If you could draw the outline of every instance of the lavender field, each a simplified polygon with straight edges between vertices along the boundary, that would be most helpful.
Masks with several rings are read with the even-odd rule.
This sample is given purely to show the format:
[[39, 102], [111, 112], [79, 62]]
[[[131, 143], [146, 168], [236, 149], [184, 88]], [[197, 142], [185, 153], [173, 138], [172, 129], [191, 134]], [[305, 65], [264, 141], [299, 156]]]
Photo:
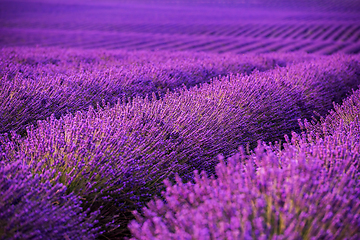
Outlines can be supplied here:
[[0, 0], [0, 239], [104, 239], [159, 240], [302, 239], [360, 239], [360, 3], [356, 0], [274, 0], [207, 0], [108, 0], [104, 1], [64, 0]]

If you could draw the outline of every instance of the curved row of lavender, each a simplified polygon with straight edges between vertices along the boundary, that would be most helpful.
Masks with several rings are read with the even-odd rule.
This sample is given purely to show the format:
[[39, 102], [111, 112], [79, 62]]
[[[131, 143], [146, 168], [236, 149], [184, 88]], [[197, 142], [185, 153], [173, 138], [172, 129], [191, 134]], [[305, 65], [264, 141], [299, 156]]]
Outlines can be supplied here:
[[164, 201], [157, 197], [148, 203], [142, 215], [135, 211], [136, 220], [128, 224], [134, 239], [199, 239], [203, 240], [212, 239], [347, 239], [360, 239], [360, 170], [359, 166], [360, 144], [360, 91], [358, 90], [341, 106], [337, 105], [334, 110], [314, 128], [324, 130], [319, 132], [313, 132], [314, 126], [307, 123], [307, 131], [300, 135], [293, 133], [291, 140], [288, 138], [283, 150], [279, 150], [279, 146], [267, 145], [261, 142], [252, 154], [246, 156], [242, 147], [240, 152], [227, 159], [221, 158], [221, 162], [216, 167], [216, 179], [195, 171], [195, 183], [183, 183], [179, 176], [175, 185], [165, 180], [166, 190], [163, 194]]
[[139, 52], [116, 51], [110, 52], [102, 51], [66, 50], [54, 48], [3, 48], [0, 53], [0, 133], [8, 132], [13, 129], [19, 133], [24, 133], [27, 125], [36, 124], [36, 120], [44, 120], [52, 114], [57, 118], [69, 112], [74, 113], [80, 110], [87, 110], [90, 104], [96, 109], [98, 103], [106, 102], [114, 105], [118, 99], [125, 101], [136, 96], [145, 96], [154, 92], [159, 96], [163, 96], [168, 90], [173, 91], [182, 86], [189, 88], [201, 83], [209, 82], [212, 77], [234, 73], [240, 73], [249, 74], [255, 69], [263, 71], [273, 68], [278, 65], [284, 66], [293, 62], [299, 62], [307, 60], [309, 56], [302, 54], [275, 54], [253, 55], [211, 54], [184, 52]]
[[[0, 141], [1, 162], [8, 164], [17, 161], [30, 166], [30, 170], [34, 175], [49, 171], [54, 171], [53, 175], [44, 175], [39, 184], [43, 182], [60, 183], [67, 187], [65, 194], [73, 193], [81, 198], [83, 209], [95, 216], [99, 222], [94, 227], [101, 227], [104, 236], [109, 238], [126, 234], [128, 222], [134, 217], [130, 214], [134, 210], [140, 210], [153, 196], [157, 196], [164, 189], [163, 180], [169, 178], [172, 182], [177, 172], [185, 181], [194, 179], [193, 170], [206, 170], [208, 174], [214, 173], [214, 168], [218, 161], [215, 157], [220, 153], [229, 156], [234, 153], [239, 145], [255, 146], [258, 140], [275, 141], [294, 130], [298, 129], [298, 119], [311, 117], [314, 109], [320, 114], [325, 114], [332, 106], [333, 101], [340, 101], [352, 89], [359, 85], [360, 62], [357, 56], [334, 55], [330, 57], [321, 57], [313, 61], [278, 68], [265, 72], [255, 72], [249, 76], [232, 74], [215, 79], [209, 84], [203, 84], [198, 88], [182, 89], [175, 93], [167, 92], [160, 100], [137, 97], [127, 103], [118, 102], [112, 108], [109, 104], [96, 110], [90, 106], [89, 110], [61, 116], [58, 120], [54, 116], [43, 121], [39, 121], [37, 127], [27, 128], [27, 136], [23, 138], [13, 132], [11, 136], [2, 135]], [[11, 225], [0, 231], [6, 237], [13, 237], [17, 230]], [[86, 221], [80, 216], [73, 225], [73, 229], [82, 229], [87, 224], [78, 225]], [[76, 213], [79, 199], [70, 199], [71, 205]], [[29, 222], [25, 229], [34, 229], [40, 234], [42, 230]], [[16, 204], [22, 204], [27, 198], [20, 198]], [[59, 238], [64, 238], [67, 231], [63, 230]], [[18, 213], [14, 212], [12, 218], [17, 219]], [[7, 174], [4, 179], [9, 179]]]

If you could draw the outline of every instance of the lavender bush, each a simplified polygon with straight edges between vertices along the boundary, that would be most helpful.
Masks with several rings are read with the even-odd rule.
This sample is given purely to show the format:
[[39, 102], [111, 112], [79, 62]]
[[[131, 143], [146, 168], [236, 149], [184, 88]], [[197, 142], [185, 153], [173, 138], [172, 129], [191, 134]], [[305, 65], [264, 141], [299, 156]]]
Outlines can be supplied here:
[[55, 174], [54, 171], [46, 171], [41, 174], [35, 175], [32, 174], [27, 164], [21, 161], [7, 163], [0, 161], [0, 239], [94, 239], [100, 233], [98, 228], [94, 228], [94, 225], [97, 212], [93, 212], [89, 215], [89, 210], [83, 211], [80, 198], [72, 193], [66, 195], [66, 186], [57, 182], [54, 178], [54, 184], [44, 180]]
[[[334, 107], [326, 117], [321, 117], [319, 121], [315, 122], [309, 122], [305, 119], [304, 123], [300, 126], [307, 131], [313, 135], [311, 136], [318, 135], [322, 136], [327, 135], [334, 135], [340, 126], [346, 130], [348, 134], [354, 136], [358, 136], [359, 129], [355, 127], [359, 125], [360, 101], [360, 97], [359, 90], [353, 92], [351, 96], [345, 100], [343, 104], [341, 105], [334, 103]], [[355, 122], [357, 125], [353, 126]]]
[[253, 162], [243, 156], [241, 162], [239, 156], [228, 159], [228, 164], [220, 163], [217, 168], [218, 179], [208, 179], [205, 174], [201, 177], [196, 173], [196, 184], [183, 184], [180, 178], [174, 187], [166, 180], [167, 188], [165, 195], [166, 203], [159, 199], [150, 202], [147, 209], [143, 209], [144, 215], [133, 212], [137, 220], [130, 223], [129, 227], [134, 239], [279, 239], [358, 239], [360, 226], [359, 211], [359, 175], [352, 166], [345, 171], [344, 164], [337, 164], [329, 171], [323, 168], [323, 160], [313, 157], [307, 157], [305, 153], [295, 149], [284, 151], [280, 157], [271, 152], [266, 152], [258, 148], [256, 154], [257, 168], [253, 167]]
[[148, 203], [141, 213], [134, 211], [136, 219], [129, 224], [134, 239], [272, 239], [358, 239], [360, 230], [360, 204], [359, 181], [360, 173], [358, 164], [360, 149], [359, 141], [360, 131], [352, 130], [360, 128], [358, 107], [360, 91], [356, 91], [353, 96], [329, 115], [328, 120], [334, 115], [343, 116], [350, 110], [354, 120], [349, 123], [350, 128], [346, 127], [343, 120], [334, 119], [334, 125], [339, 122], [330, 135], [326, 130], [322, 134], [323, 138], [313, 132], [304, 133], [300, 135], [294, 133], [290, 141], [289, 137], [282, 151], [277, 146], [260, 143], [252, 154], [246, 156], [242, 147], [238, 154], [227, 159], [221, 158], [221, 162], [216, 167], [216, 177], [208, 178], [203, 171], [200, 175], [195, 170], [195, 183], [184, 183], [178, 175], [175, 186], [165, 179], [166, 192], [161, 193], [164, 199], [156, 198]]
[[[326, 61], [317, 61], [316, 65], [319, 67], [315, 70], [311, 65], [306, 63], [297, 65], [296, 72], [292, 72], [285, 68], [275, 73], [274, 79], [282, 85], [290, 85], [293, 91], [298, 92], [300, 99], [305, 99], [305, 102], [298, 101], [299, 106], [305, 105], [305, 108], [310, 108], [317, 113], [317, 115], [323, 116], [327, 114], [330, 108], [331, 110], [333, 102], [339, 103], [350, 94], [351, 90], [357, 88], [359, 83], [358, 80], [360, 76], [359, 60], [358, 56], [353, 58], [349, 58], [343, 55], [337, 54], [334, 55]], [[291, 77], [291, 82], [289, 83], [282, 81], [284, 75]], [[312, 72], [308, 75], [298, 74], [297, 72]], [[307, 115], [307, 119], [311, 119], [311, 115]], [[349, 79], [349, 81], [344, 81], [341, 79]]]
[[[55, 144], [52, 149], [48, 148], [45, 155], [39, 154], [34, 155], [20, 150], [18, 144], [21, 140], [20, 136], [13, 133], [10, 139], [6, 134], [0, 138], [2, 152], [1, 162], [10, 163], [20, 161], [25, 165], [29, 165], [29, 174], [37, 174], [46, 171], [52, 171], [52, 174], [46, 174], [42, 176], [42, 181], [54, 184], [61, 184], [67, 187], [60, 193], [65, 194], [74, 194], [82, 199], [81, 207], [94, 216], [93, 220], [94, 229], [98, 232], [100, 227], [109, 231], [108, 236], [111, 236], [111, 229], [124, 229], [124, 220], [127, 224], [129, 215], [125, 213], [145, 203], [140, 201], [140, 197], [148, 197], [149, 188], [145, 186], [145, 182], [141, 178], [141, 172], [143, 169], [137, 166], [128, 166], [127, 168], [121, 169], [114, 167], [114, 162], [107, 158], [109, 153], [100, 151], [91, 154], [91, 146], [86, 146], [74, 152], [76, 146], [61, 148], [61, 143], [48, 143]], [[146, 193], [134, 196], [133, 191], [142, 192]], [[98, 210], [102, 210], [100, 215]], [[95, 216], [97, 219], [94, 223]], [[136, 173], [137, 177], [133, 177]]]
[[[237, 146], [248, 143], [253, 147], [259, 139], [274, 141], [298, 127], [298, 118], [310, 117], [314, 103], [330, 102], [344, 95], [347, 89], [358, 85], [358, 62], [355, 57], [345, 56], [334, 56], [318, 59], [317, 61], [275, 69], [265, 73], [256, 72], [248, 76], [242, 75], [231, 75], [215, 79], [209, 84], [204, 84], [197, 88], [183, 89], [173, 93], [168, 92], [160, 100], [136, 97], [127, 104], [119, 102], [112, 107], [110, 104], [75, 113], [62, 116], [58, 119], [53, 116], [45, 121], [39, 121], [36, 127], [27, 127], [27, 137], [22, 138], [13, 132], [8, 139], [5, 135], [0, 140], [3, 161], [13, 162], [22, 157], [27, 164], [39, 163], [38, 168], [31, 168], [33, 174], [46, 170], [56, 169], [57, 175], [51, 178], [67, 186], [67, 193], [73, 192], [85, 199], [83, 205], [86, 210], [89, 206], [91, 212], [101, 210], [97, 225], [106, 230], [106, 237], [118, 236], [124, 232], [133, 210], [138, 210], [154, 196], [159, 195], [164, 186], [162, 181], [168, 177], [173, 178], [176, 172], [186, 181], [193, 179], [193, 170], [205, 170], [211, 174], [218, 161], [214, 157], [221, 152], [226, 156], [233, 154]], [[324, 88], [319, 83], [325, 80], [332, 84]], [[316, 111], [327, 111], [328, 104], [323, 107], [317, 107]], [[340, 84], [344, 89], [337, 89]]]
[[235, 55], [229, 54], [180, 53], [164, 52], [136, 52], [118, 51], [110, 52], [102, 51], [64, 50], [53, 48], [3, 48], [0, 52], [0, 133], [9, 132], [13, 130], [24, 135], [26, 127], [48, 117], [52, 114], [57, 118], [69, 112], [73, 113], [79, 110], [87, 110], [90, 104], [94, 107], [104, 101], [114, 105], [118, 99], [125, 102], [136, 96], [145, 96], [154, 92], [160, 97], [164, 95], [168, 90], [173, 91], [184, 85], [188, 88], [192, 87], [200, 83], [209, 82], [212, 77], [234, 73], [249, 73], [256, 69], [263, 71], [273, 68], [278, 65], [284, 66], [293, 62], [301, 62], [313, 57], [304, 54], [300, 57], [294, 54]]

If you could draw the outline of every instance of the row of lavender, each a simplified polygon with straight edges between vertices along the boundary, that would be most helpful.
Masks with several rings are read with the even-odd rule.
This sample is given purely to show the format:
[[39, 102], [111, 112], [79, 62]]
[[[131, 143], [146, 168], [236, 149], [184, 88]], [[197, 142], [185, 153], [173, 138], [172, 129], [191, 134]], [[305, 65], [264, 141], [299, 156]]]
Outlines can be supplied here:
[[87, 110], [90, 104], [96, 108], [96, 103], [108, 102], [113, 106], [119, 98], [123, 101], [136, 96], [145, 96], [154, 92], [159, 96], [163, 96], [168, 90], [172, 91], [183, 86], [189, 88], [201, 83], [209, 82], [212, 77], [234, 73], [241, 73], [248, 74], [254, 70], [265, 71], [279, 65], [283, 66], [292, 62], [300, 62], [310, 58], [306, 55], [288, 54], [242, 55], [224, 54], [220, 55], [199, 53], [143, 52], [135, 52], [117, 51], [111, 52], [71, 50], [67, 50], [52, 48], [43, 49], [21, 48], [5, 48], [0, 51], [0, 133], [8, 132], [14, 130], [23, 134], [27, 125], [36, 123], [36, 121], [45, 119], [52, 114], [57, 118], [69, 112], [73, 113], [80, 110]]
[[[239, 145], [255, 146], [258, 140], [274, 141], [293, 130], [298, 129], [298, 118], [310, 118], [314, 109], [320, 114], [326, 114], [333, 101], [339, 102], [350, 90], [359, 84], [360, 64], [356, 56], [336, 56], [318, 58], [314, 61], [274, 69], [267, 72], [255, 72], [248, 76], [232, 74], [215, 79], [209, 84], [204, 84], [197, 88], [183, 89], [173, 93], [167, 92], [160, 100], [137, 97], [127, 103], [118, 102], [113, 106], [106, 106], [62, 116], [58, 119], [52, 117], [44, 121], [39, 121], [37, 128], [32, 127], [27, 129], [27, 136], [23, 138], [14, 134], [9, 138], [3, 135], [0, 142], [2, 171], [1, 190], [3, 194], [0, 219], [5, 227], [0, 232], [5, 237], [25, 238], [41, 234], [50, 238], [63, 238], [83, 235], [88, 239], [105, 230], [105, 236], [109, 237], [124, 234], [127, 223], [132, 219], [131, 210], [138, 210], [164, 189], [163, 180], [168, 177], [174, 182], [176, 172], [186, 181], [194, 178], [193, 170], [206, 170], [209, 174], [214, 173], [214, 168], [218, 161], [215, 157], [220, 153], [226, 156], [233, 154]], [[40, 176], [32, 177], [27, 174], [31, 172]], [[58, 218], [64, 219], [63, 225], [58, 223]], [[72, 221], [67, 220], [66, 215], [71, 216]]]
[[315, 125], [305, 122], [306, 131], [301, 134], [292, 133], [291, 141], [288, 137], [283, 150], [279, 150], [279, 146], [260, 143], [251, 155], [245, 155], [242, 147], [236, 155], [227, 159], [222, 158], [216, 169], [217, 179], [195, 172], [195, 183], [183, 183], [179, 176], [175, 185], [165, 180], [167, 188], [163, 195], [164, 201], [158, 198], [149, 202], [142, 215], [134, 211], [136, 219], [129, 224], [134, 239], [225, 239], [229, 240], [236, 239], [360, 239], [360, 168], [359, 164], [360, 148], [360, 91], [358, 90], [341, 106], [337, 105], [327, 117]]

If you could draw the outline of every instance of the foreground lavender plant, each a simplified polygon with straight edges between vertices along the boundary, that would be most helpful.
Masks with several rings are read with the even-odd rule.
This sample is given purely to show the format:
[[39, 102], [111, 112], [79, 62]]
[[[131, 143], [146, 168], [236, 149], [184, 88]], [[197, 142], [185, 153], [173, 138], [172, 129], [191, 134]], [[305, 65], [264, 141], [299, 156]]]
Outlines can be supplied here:
[[[107, 158], [109, 153], [101, 148], [98, 152], [94, 151], [95, 145], [90, 145], [74, 152], [76, 145], [65, 147], [61, 146], [61, 142], [57, 142], [47, 143], [54, 144], [52, 149], [44, 149], [46, 153], [42, 152], [35, 155], [22, 151], [17, 144], [21, 141], [21, 137], [13, 132], [11, 138], [4, 135], [0, 137], [2, 157], [0, 161], [4, 163], [11, 163], [17, 161], [21, 162], [26, 167], [29, 174], [37, 174], [46, 171], [52, 171], [52, 174], [42, 174], [41, 180], [48, 183], [64, 185], [65, 186], [60, 195], [74, 194], [82, 200], [79, 204], [84, 209], [88, 209], [86, 214], [90, 213], [93, 217], [90, 219], [94, 227], [94, 231], [100, 232], [104, 232], [104, 229], [108, 230], [107, 234], [111, 237], [111, 231], [108, 229], [124, 229], [128, 221], [128, 216], [127, 212], [140, 207], [145, 203], [139, 198], [148, 197], [149, 190], [142, 178], [141, 171], [146, 170], [138, 166], [128, 166], [121, 169], [117, 168], [112, 158]], [[42, 218], [41, 213], [37, 212], [35, 216]], [[141, 193], [134, 197], [133, 191]], [[51, 133], [42, 133], [46, 136], [51, 136]], [[33, 192], [35, 188], [28, 191]], [[79, 213], [83, 214], [80, 208]], [[29, 145], [25, 147], [33, 147]], [[98, 230], [102, 227], [102, 231]]]
[[23, 162], [19, 161], [8, 163], [1, 161], [0, 164], [0, 239], [85, 239], [94, 239], [100, 233], [98, 228], [94, 228], [95, 218], [98, 213], [94, 212], [89, 215], [89, 210], [85, 211], [81, 208], [81, 200], [74, 193], [66, 194], [66, 187], [55, 180], [53, 184], [45, 180], [55, 173], [53, 172], [45, 172], [39, 175], [33, 175], [27, 165]]
[[258, 148], [256, 159], [261, 162], [260, 169], [255, 169], [250, 161], [243, 167], [239, 156], [228, 159], [228, 164], [220, 163], [217, 168], [218, 179], [208, 179], [205, 175], [199, 176], [196, 172], [196, 184], [183, 184], [180, 178], [174, 187], [168, 181], [165, 195], [166, 203], [159, 199], [149, 202], [147, 208], [143, 210], [143, 217], [135, 211], [136, 220], [128, 224], [134, 239], [206, 239], [309, 239], [313, 238], [340, 239], [359, 239], [359, 195], [358, 191], [359, 185], [356, 172], [353, 167], [343, 174], [343, 168], [339, 167], [329, 173], [324, 170], [319, 159], [313, 159], [309, 160], [304, 157], [293, 158], [297, 153], [288, 151], [282, 156], [281, 163], [275, 154], [261, 152]]
[[227, 159], [221, 158], [221, 162], [216, 167], [216, 178], [207, 176], [203, 171], [200, 176], [195, 170], [195, 183], [184, 183], [178, 175], [174, 186], [168, 179], [164, 182], [167, 188], [162, 194], [163, 200], [158, 198], [148, 203], [141, 213], [135, 211], [136, 220], [128, 224], [134, 239], [272, 239], [358, 239], [360, 230], [360, 173], [359, 168], [360, 140], [360, 111], [357, 111], [360, 101], [360, 91], [356, 90], [342, 105], [335, 108], [316, 129], [322, 129], [322, 133], [312, 131], [307, 124], [308, 130], [300, 135], [293, 133], [291, 139], [287, 138], [282, 150], [276, 145], [267, 145], [261, 142], [251, 155], [245, 155], [242, 147], [238, 154]]
[[[338, 137], [329, 136], [324, 139], [318, 139], [317, 144], [309, 143], [305, 137], [294, 135], [295, 144], [287, 144], [283, 151], [274, 151], [271, 147], [261, 144], [255, 149], [255, 153], [249, 156], [244, 155], [243, 150], [225, 162], [223, 158], [216, 168], [217, 178], [208, 178], [204, 172], [200, 175], [195, 170], [195, 184], [189, 183], [184, 184], [179, 176], [174, 186], [168, 180], [164, 182], [167, 188], [163, 195], [164, 201], [158, 198], [148, 203], [141, 214], [134, 212], [136, 219], [128, 225], [133, 235], [132, 239], [238, 239], [358, 239], [360, 230], [360, 185], [358, 168], [359, 144], [339, 129]], [[350, 143], [356, 144], [353, 148], [347, 149]]]

